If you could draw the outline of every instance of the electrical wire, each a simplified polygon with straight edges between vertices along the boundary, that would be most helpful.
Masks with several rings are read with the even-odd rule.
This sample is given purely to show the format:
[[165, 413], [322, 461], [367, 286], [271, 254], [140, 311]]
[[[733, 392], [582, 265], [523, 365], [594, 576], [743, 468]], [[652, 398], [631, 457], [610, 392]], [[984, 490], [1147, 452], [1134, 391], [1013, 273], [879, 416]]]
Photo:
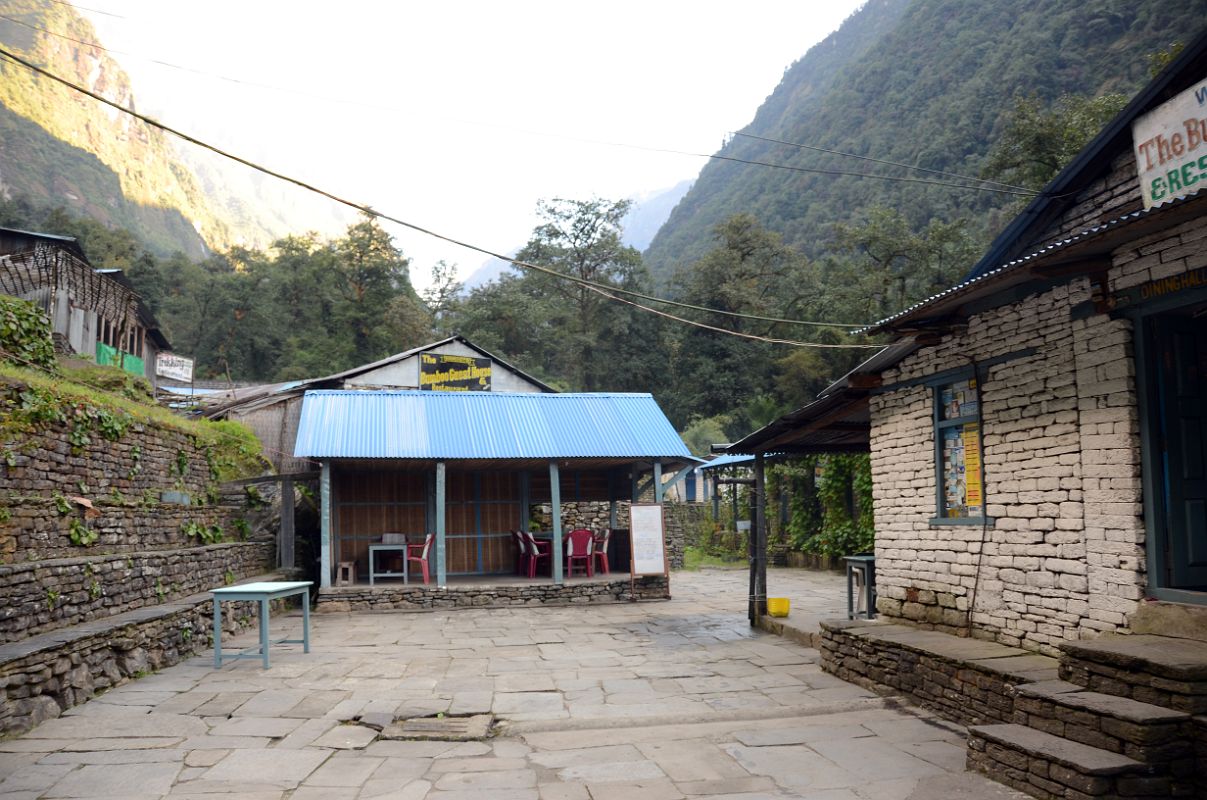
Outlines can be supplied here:
[[[375, 218], [386, 220], [430, 237], [529, 269], [607, 293], [640, 294], [631, 291], [592, 282], [545, 267], [515, 259], [473, 244], [444, 235], [410, 222], [380, 212], [367, 205], [346, 199], [301, 180], [276, 171], [224, 150], [121, 105], [32, 63], [0, 47], [0, 56], [9, 60], [156, 128], [197, 146], [262, 173], [294, 185]], [[688, 324], [726, 334], [801, 347], [836, 348], [857, 348], [879, 347], [882, 345], [814, 343], [775, 339], [739, 333], [674, 316], [634, 303], [628, 304]], [[657, 302], [669, 302], [654, 297]]]
[[1016, 189], [1035, 196], [1040, 193], [1024, 187], [992, 180], [972, 177], [956, 173], [881, 159], [800, 143], [735, 131], [731, 135], [813, 151], [856, 159], [884, 165], [894, 166], [927, 173], [970, 181], [991, 184], [1011, 189]]
[[51, 2], [71, 8], [90, 12], [118, 19], [127, 19], [122, 15], [97, 9], [89, 8], [77, 5], [73, 3], [62, 0], [50, 0]]
[[[882, 181], [912, 183], [975, 191], [984, 191], [1019, 196], [1033, 197], [1039, 193], [1028, 189], [998, 182], [966, 177], [962, 175], [901, 164], [848, 153], [735, 132], [734, 134], [864, 160], [992, 184], [1002, 188], [990, 186], [976, 186], [924, 179], [859, 172], [800, 167], [728, 156], [607, 141], [492, 125], [492, 127], [571, 141], [577, 141], [604, 146], [730, 162], [809, 174], [869, 178]], [[396, 107], [352, 101], [342, 98], [330, 98], [287, 88], [230, 77], [108, 48], [97, 43], [80, 40], [1, 14], [1, 18], [40, 32], [105, 52], [132, 57], [162, 66], [241, 85], [251, 86], [334, 102], [388, 110], [400, 110]]]

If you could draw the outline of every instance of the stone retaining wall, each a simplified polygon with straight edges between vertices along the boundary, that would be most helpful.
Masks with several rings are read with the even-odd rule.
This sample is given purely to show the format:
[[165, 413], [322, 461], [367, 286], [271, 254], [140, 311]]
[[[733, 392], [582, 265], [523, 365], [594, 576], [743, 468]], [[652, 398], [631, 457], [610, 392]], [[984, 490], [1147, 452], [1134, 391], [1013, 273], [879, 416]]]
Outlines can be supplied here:
[[[561, 585], [546, 583], [450, 586], [443, 590], [433, 586], [398, 585], [337, 587], [323, 589], [318, 596], [317, 607], [319, 611], [341, 612], [371, 610], [426, 610], [471, 607], [513, 607], [627, 602], [632, 599], [628, 576], [617, 580], [572, 582]], [[668, 578], [661, 576], [644, 576], [636, 578], [636, 600], [661, 600], [670, 598]]]
[[12, 642], [37, 634], [147, 606], [153, 606], [266, 572], [274, 566], [275, 541], [229, 543], [175, 550], [132, 553], [128, 555], [88, 556], [0, 566], [0, 642]]
[[[242, 520], [251, 527], [253, 517], [240, 505], [218, 505], [188, 506], [155, 503], [150, 505], [93, 500], [94, 509], [101, 515], [85, 521], [81, 508], [71, 502], [72, 510], [63, 515], [51, 498], [30, 498], [17, 502], [10, 500], [7, 506], [9, 518], [0, 524], [0, 564], [24, 563], [30, 561], [191, 547], [198, 543], [197, 538], [185, 534], [185, 525], [195, 523], [206, 528], [218, 524], [226, 540], [240, 539], [241, 534], [237, 521]], [[69, 539], [72, 520], [82, 521], [100, 537], [89, 546], [76, 545]]]
[[[176, 430], [132, 424], [119, 441], [109, 441], [93, 433], [85, 445], [74, 449], [69, 439], [70, 431], [64, 426], [53, 426], [29, 436], [19, 434], [0, 443], [0, 449], [11, 453], [12, 465], [0, 466], [0, 491], [22, 494], [47, 495], [57, 491], [67, 494], [93, 493], [105, 496], [115, 489], [129, 496], [139, 496], [150, 490], [157, 497], [161, 490], [174, 488], [200, 496], [212, 481], [205, 448], [198, 445], [190, 435]], [[81, 493], [81, 482], [89, 491]]]
[[[115, 618], [83, 624], [68, 634], [57, 633], [31, 637], [21, 642], [0, 645], [0, 738], [20, 734], [103, 691], [212, 648], [212, 602], [208, 595], [198, 595], [173, 603], [128, 613]], [[223, 603], [223, 630], [235, 633], [247, 624], [259, 624], [255, 603]], [[280, 600], [273, 609], [286, 608]]]

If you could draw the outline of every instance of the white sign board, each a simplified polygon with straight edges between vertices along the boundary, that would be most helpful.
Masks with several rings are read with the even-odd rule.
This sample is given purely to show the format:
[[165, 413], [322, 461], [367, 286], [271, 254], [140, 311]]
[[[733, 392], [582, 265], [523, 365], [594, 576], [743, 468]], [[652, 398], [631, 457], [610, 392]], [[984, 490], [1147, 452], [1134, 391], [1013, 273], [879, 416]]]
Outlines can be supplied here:
[[1193, 86], [1134, 121], [1133, 126], [1133, 145], [1144, 203], [1146, 209], [1195, 192], [1207, 184], [1207, 80]]
[[664, 528], [663, 507], [658, 504], [633, 504], [630, 510], [631, 518], [630, 523], [631, 575], [665, 575], [667, 571], [664, 540]]
[[184, 382], [191, 382], [193, 378], [193, 367], [194, 363], [192, 359], [170, 353], [161, 352], [156, 355], [156, 375]]

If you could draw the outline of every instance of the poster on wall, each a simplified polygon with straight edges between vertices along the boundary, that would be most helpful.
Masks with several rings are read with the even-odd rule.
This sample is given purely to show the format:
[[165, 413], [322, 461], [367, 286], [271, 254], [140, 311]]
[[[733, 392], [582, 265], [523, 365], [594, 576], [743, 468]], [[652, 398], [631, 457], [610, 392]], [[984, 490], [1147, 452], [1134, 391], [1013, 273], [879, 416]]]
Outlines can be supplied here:
[[423, 390], [440, 391], [491, 391], [492, 361], [488, 358], [430, 353], [422, 353], [420, 359], [419, 389]]
[[668, 570], [665, 549], [663, 507], [659, 504], [633, 504], [630, 509], [631, 574], [635, 576], [640, 575], [666, 575]]

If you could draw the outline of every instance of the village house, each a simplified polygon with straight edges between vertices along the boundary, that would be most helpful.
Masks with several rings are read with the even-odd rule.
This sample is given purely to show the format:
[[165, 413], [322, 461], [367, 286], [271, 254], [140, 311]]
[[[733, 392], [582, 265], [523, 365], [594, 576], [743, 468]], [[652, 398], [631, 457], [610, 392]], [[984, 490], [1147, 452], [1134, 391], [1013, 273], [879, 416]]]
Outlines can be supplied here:
[[172, 349], [157, 322], [120, 269], [94, 269], [75, 238], [0, 227], [0, 293], [34, 302], [45, 312], [50, 320], [57, 347], [61, 352], [95, 358], [96, 364], [117, 366], [154, 382], [158, 354]]
[[1063, 641], [1144, 627], [1148, 599], [1207, 605], [1207, 270], [1207, 196], [1195, 192], [1207, 175], [1207, 144], [1197, 132], [1207, 123], [1207, 38], [1200, 38], [1126, 107], [999, 236], [963, 282], [865, 330], [893, 336], [892, 344], [823, 392], [816, 401], [736, 443], [730, 451], [750, 453], [841, 451], [861, 442], [871, 451], [874, 484], [878, 605], [880, 614], [1050, 653]]

